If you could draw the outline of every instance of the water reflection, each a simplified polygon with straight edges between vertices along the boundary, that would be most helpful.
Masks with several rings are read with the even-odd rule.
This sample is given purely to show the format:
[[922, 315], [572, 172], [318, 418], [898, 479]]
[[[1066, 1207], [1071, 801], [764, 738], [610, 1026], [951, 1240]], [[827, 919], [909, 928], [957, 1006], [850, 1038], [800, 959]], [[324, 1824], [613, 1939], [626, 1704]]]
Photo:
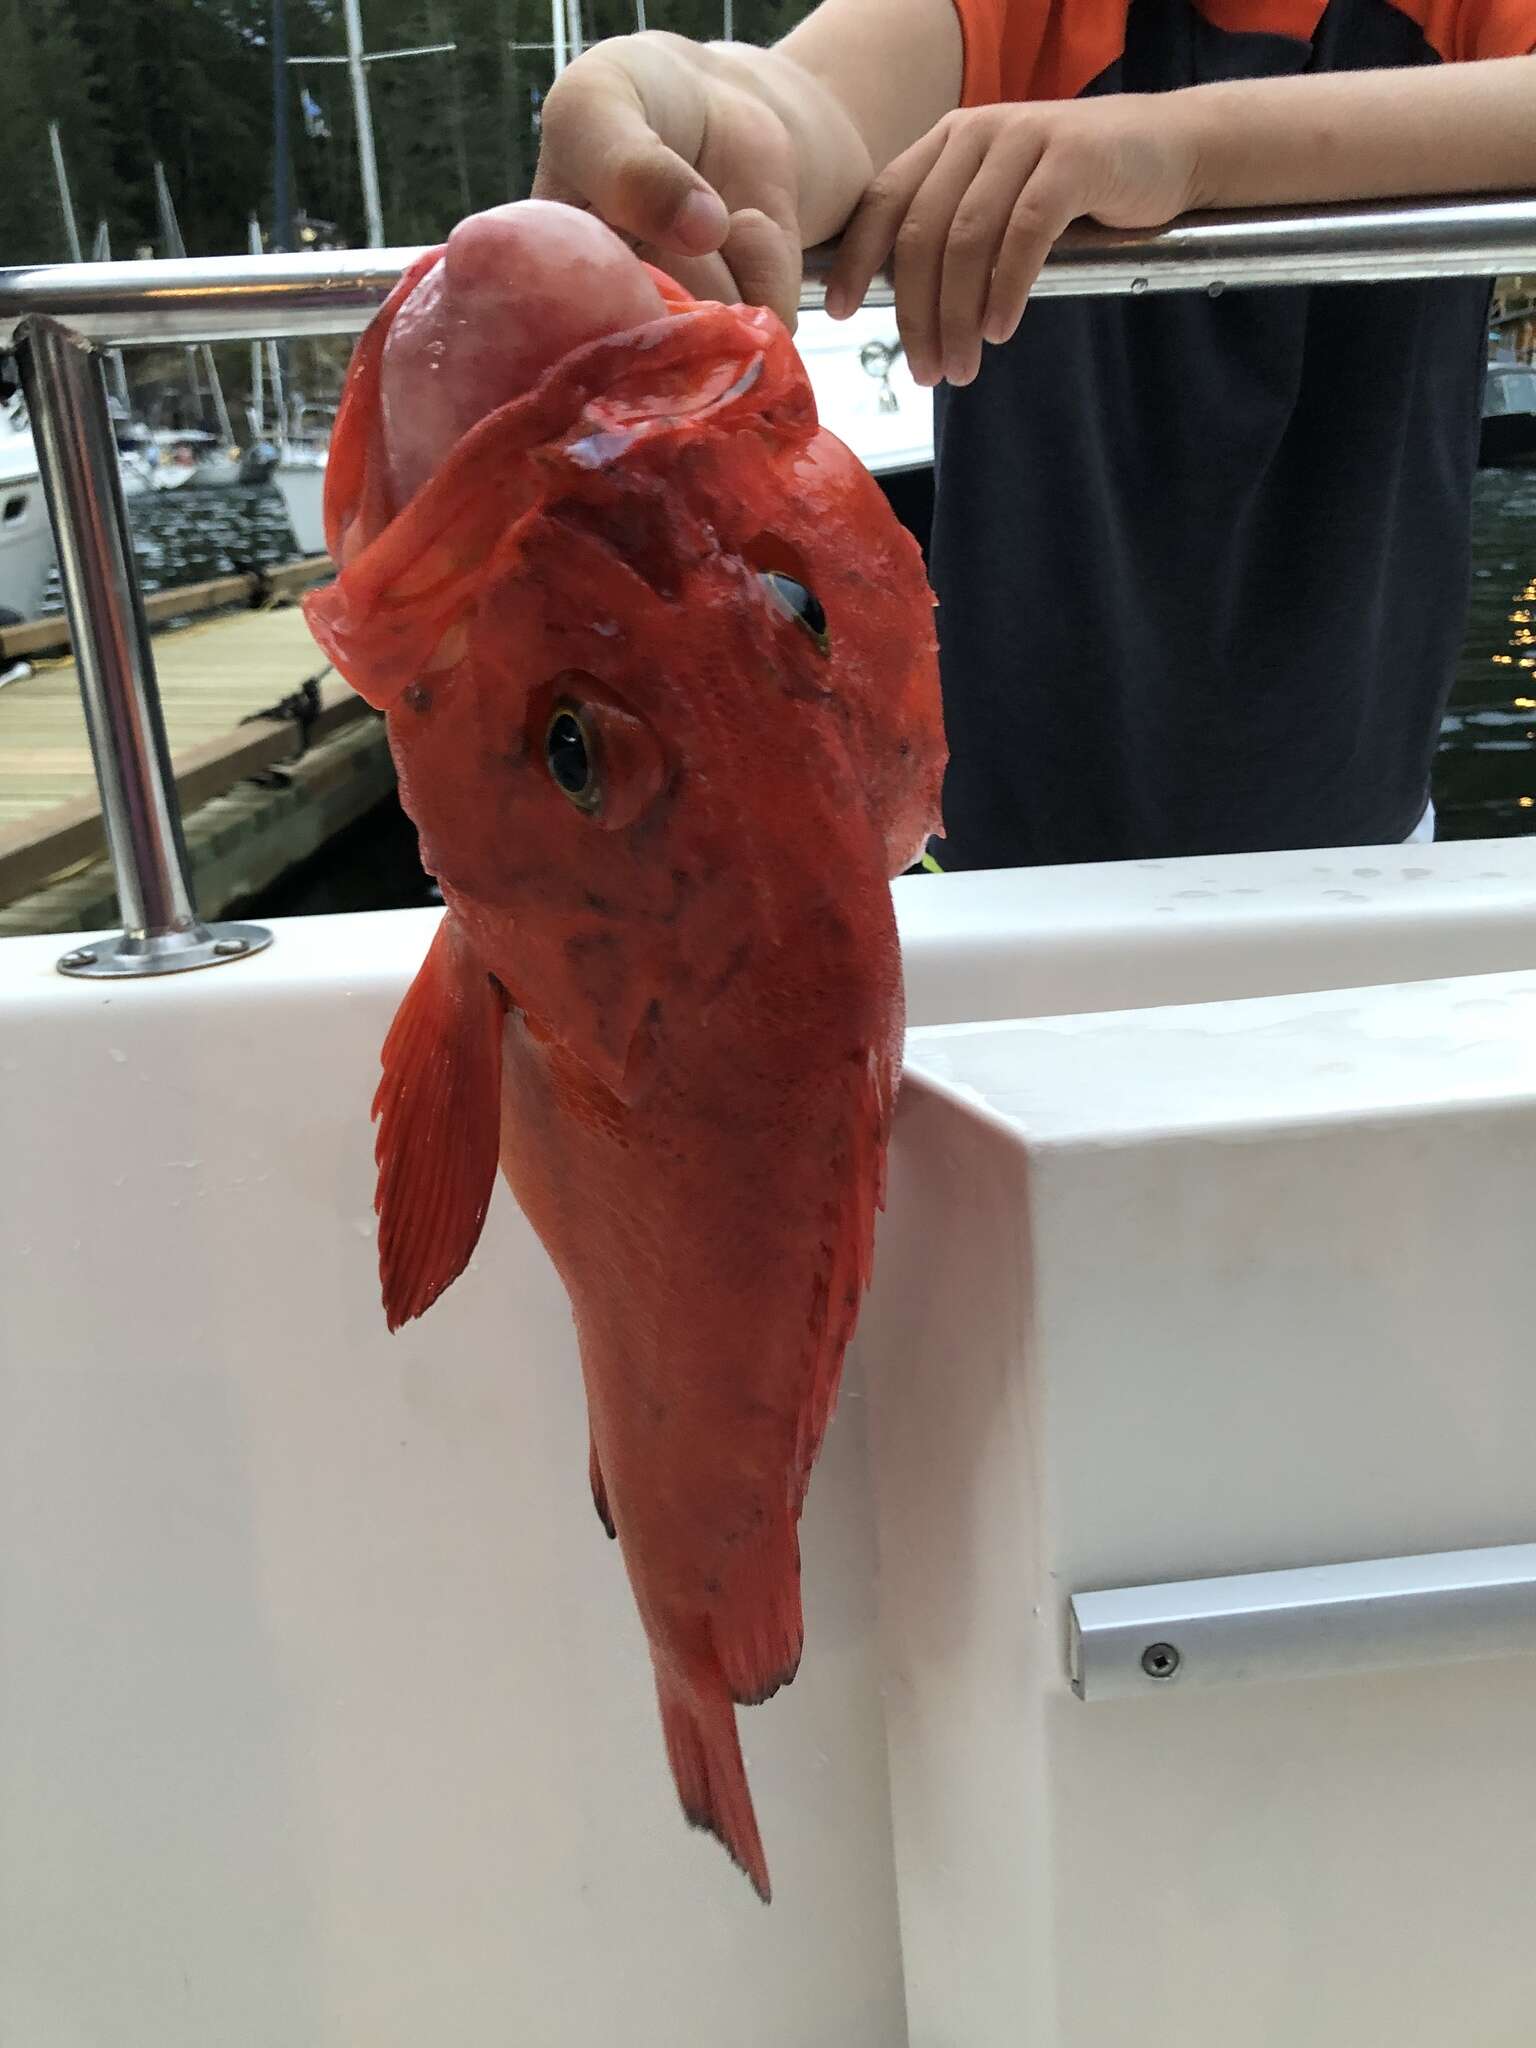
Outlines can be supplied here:
[[1536, 468], [1480, 471], [1474, 489], [1473, 571], [1468, 626], [1435, 766], [1435, 794], [1440, 837], [1453, 838], [1512, 836], [1536, 832]]

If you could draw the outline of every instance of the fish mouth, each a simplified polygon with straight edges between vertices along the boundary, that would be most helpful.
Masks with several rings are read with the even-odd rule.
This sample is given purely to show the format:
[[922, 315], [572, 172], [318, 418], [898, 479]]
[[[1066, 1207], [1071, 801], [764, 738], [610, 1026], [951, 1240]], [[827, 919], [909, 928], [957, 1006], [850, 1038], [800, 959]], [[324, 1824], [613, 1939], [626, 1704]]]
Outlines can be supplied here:
[[893, 864], [893, 873], [899, 876], [921, 867], [929, 857], [931, 839], [943, 836], [937, 827], [924, 827], [918, 834], [906, 856]]

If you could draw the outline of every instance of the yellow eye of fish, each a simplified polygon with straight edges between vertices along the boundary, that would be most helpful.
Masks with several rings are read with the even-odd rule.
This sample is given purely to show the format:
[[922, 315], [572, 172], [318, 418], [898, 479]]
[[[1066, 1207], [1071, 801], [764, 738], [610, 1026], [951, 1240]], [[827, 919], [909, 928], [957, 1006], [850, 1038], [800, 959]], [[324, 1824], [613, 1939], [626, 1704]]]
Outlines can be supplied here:
[[824, 653], [830, 644], [824, 610], [812, 591], [788, 575], [778, 572], [762, 572], [762, 581], [780, 607], [814, 639]]
[[581, 713], [568, 705], [556, 707], [546, 730], [545, 752], [551, 778], [566, 797], [580, 810], [594, 813], [602, 802], [595, 742]]

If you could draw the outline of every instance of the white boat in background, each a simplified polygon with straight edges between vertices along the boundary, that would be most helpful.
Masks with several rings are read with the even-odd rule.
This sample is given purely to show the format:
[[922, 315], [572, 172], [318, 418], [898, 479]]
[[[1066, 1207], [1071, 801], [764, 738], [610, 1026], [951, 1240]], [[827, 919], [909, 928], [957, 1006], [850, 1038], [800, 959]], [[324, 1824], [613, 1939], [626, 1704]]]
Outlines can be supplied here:
[[282, 452], [272, 480], [283, 502], [299, 553], [306, 556], [325, 552], [323, 513], [323, 493], [328, 449], [322, 448], [289, 447]]
[[18, 395], [0, 409], [0, 608], [20, 619], [31, 619], [39, 613], [57, 556], [32, 435], [26, 423], [24, 407]]
[[930, 468], [933, 461], [933, 393], [915, 384], [902, 349], [894, 309], [866, 306], [846, 321], [833, 321], [823, 310], [808, 310], [801, 315], [795, 340], [812, 385], [821, 422], [848, 445], [877, 478]]
[[290, 408], [288, 426], [279, 444], [276, 464], [270, 477], [283, 502], [300, 556], [319, 555], [326, 551], [323, 514], [324, 485], [334, 413], [333, 409], [306, 406], [299, 400]]
[[141, 422], [127, 419], [114, 412], [120, 472], [125, 496], [134, 497], [194, 487], [201, 489], [225, 489], [263, 483], [270, 477], [278, 451], [269, 445], [255, 444], [246, 448], [221, 444], [217, 436], [203, 429], [151, 429]]

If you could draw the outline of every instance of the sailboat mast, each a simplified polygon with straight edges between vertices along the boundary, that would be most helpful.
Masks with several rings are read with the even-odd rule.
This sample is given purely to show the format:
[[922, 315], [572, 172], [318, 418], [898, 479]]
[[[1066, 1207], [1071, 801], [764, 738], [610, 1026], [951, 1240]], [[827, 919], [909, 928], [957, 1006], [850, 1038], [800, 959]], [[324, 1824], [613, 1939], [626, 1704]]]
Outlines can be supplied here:
[[55, 179], [70, 258], [75, 264], [84, 261], [68, 180], [59, 127], [57, 122], [49, 121], [49, 134]]
[[[114, 349], [107, 352], [107, 361], [113, 387], [113, 393], [126, 415], [131, 415], [131, 401], [122, 349]], [[92, 253], [92, 262], [111, 262], [110, 230], [106, 220], [98, 222]]]
[[368, 247], [384, 247], [384, 234], [373, 129], [362, 34], [359, 0], [343, 0], [347, 45], [347, 62], [352, 86], [359, 167], [363, 196]]
[[292, 247], [291, 165], [288, 114], [288, 76], [286, 0], [272, 0], [271, 21], [273, 116], [273, 245], [275, 250], [285, 252]]
[[[264, 439], [265, 433], [264, 344], [258, 340], [250, 345], [250, 409], [253, 438], [258, 441]], [[258, 218], [252, 213], [248, 225], [248, 248], [251, 254], [259, 257], [262, 253], [262, 238]]]
[[[200, 362], [207, 379], [220, 432], [226, 447], [235, 441], [232, 424], [211, 347], [204, 345], [188, 348], [189, 363], [193, 366], [194, 389], [201, 398], [201, 390], [195, 366]], [[184, 259], [186, 252], [162, 163], [156, 161], [153, 168], [155, 188], [163, 238], [168, 256]]]

